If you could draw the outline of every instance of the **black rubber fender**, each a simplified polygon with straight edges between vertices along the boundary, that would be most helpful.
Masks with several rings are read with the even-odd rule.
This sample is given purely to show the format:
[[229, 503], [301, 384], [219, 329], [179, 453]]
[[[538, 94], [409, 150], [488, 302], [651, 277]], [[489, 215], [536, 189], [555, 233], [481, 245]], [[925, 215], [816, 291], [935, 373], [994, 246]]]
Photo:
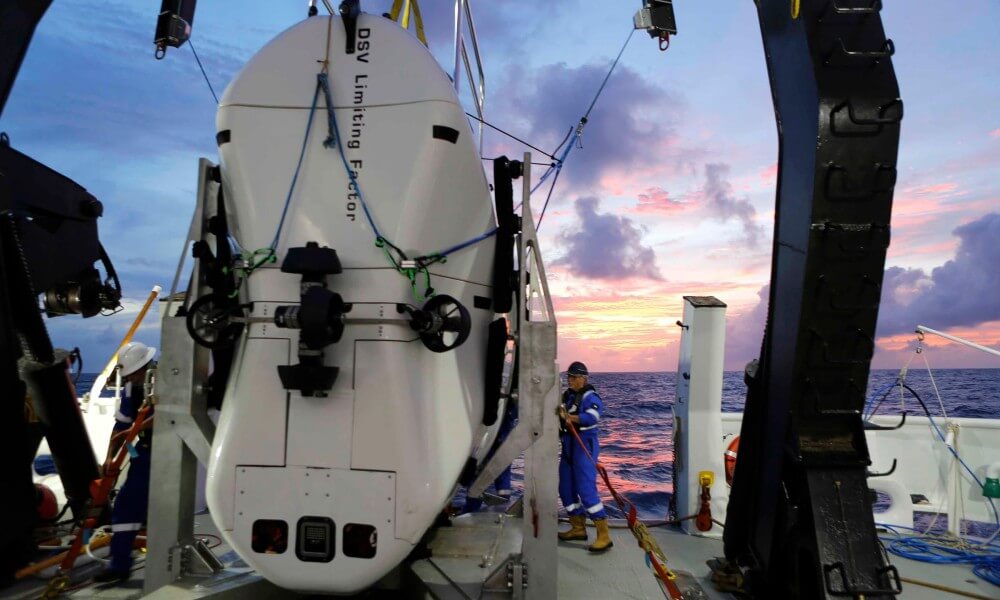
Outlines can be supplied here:
[[493, 160], [494, 170], [494, 200], [498, 225], [496, 230], [492, 281], [493, 293], [493, 310], [497, 313], [507, 313], [511, 310], [513, 293], [512, 278], [514, 267], [514, 249], [515, 217], [513, 207], [513, 183], [509, 161], [506, 156], [501, 156]]
[[505, 360], [505, 352], [507, 340], [507, 320], [502, 317], [492, 322], [489, 327], [487, 343], [486, 362], [484, 388], [484, 409], [482, 421], [483, 426], [491, 426], [497, 421], [499, 404], [502, 391], [502, 378]]

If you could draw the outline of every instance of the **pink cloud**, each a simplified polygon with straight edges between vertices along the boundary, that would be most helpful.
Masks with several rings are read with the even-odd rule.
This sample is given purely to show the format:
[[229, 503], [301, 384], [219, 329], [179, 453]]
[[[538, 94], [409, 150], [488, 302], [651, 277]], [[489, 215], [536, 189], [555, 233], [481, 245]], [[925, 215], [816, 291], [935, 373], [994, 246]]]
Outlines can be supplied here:
[[634, 208], [628, 212], [644, 214], [673, 214], [683, 210], [687, 207], [685, 203], [671, 198], [669, 192], [659, 187], [650, 187], [638, 195], [638, 202]]
[[997, 128], [990, 132], [989, 136], [996, 138], [1000, 138], [1000, 128]]
[[942, 183], [932, 184], [911, 188], [905, 191], [915, 196], [922, 197], [937, 197], [943, 195], [949, 194], [958, 188], [958, 184], [954, 182], [944, 182]]
[[683, 316], [683, 295], [715, 295], [723, 300], [748, 294], [759, 286], [731, 282], [673, 281], [654, 282], [640, 279], [618, 281], [612, 286], [572, 286], [572, 295], [555, 293], [554, 302], [559, 331], [559, 361], [564, 366], [575, 360], [581, 360], [596, 371], [668, 371], [676, 369], [680, 332], [675, 322]]
[[893, 228], [914, 228], [929, 224], [940, 218], [943, 213], [967, 210], [969, 207], [968, 203], [959, 204], [952, 202], [954, 198], [965, 195], [965, 191], [959, 190], [958, 184], [954, 182], [942, 182], [938, 183], [903, 188], [898, 191], [893, 203], [892, 220]]
[[778, 165], [776, 161], [760, 171], [759, 176], [762, 181], [766, 184], [775, 184], [778, 171]]
[[[933, 335], [927, 335], [922, 343], [923, 353], [932, 369], [945, 368], [997, 368], [1000, 364], [997, 358]], [[872, 368], [896, 368], [905, 363], [913, 354], [917, 346], [917, 338], [915, 333], [910, 332], [881, 337], [877, 341], [877, 350], [872, 364]], [[990, 321], [973, 326], [948, 328], [945, 332], [987, 347], [1000, 348], [1000, 321]], [[922, 366], [922, 359], [914, 364]]]

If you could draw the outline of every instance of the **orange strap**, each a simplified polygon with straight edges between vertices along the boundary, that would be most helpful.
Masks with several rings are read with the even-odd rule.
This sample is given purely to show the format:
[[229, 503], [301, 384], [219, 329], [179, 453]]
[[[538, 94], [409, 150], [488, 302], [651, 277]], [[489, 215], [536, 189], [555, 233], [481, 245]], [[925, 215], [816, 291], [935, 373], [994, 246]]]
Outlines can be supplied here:
[[636, 538], [640, 547], [644, 550], [658, 578], [665, 588], [665, 595], [672, 600], [683, 600], [683, 595], [675, 583], [676, 575], [666, 568], [665, 559], [661, 561], [662, 551], [649, 534], [645, 524], [638, 519], [636, 506], [617, 491], [612, 484], [606, 469], [603, 465], [595, 461], [583, 442], [576, 428], [572, 422], [566, 419], [565, 424], [587, 457], [595, 467], [622, 513], [626, 514], [628, 527]]
[[128, 446], [138, 435], [145, 425], [153, 406], [147, 403], [139, 411], [131, 427], [125, 431], [124, 443], [118, 449], [113, 459], [105, 463], [101, 477], [91, 482], [90, 489], [91, 497], [86, 518], [77, 533], [69, 550], [61, 562], [58, 575], [69, 572], [73, 567], [82, 550], [84, 543], [84, 536], [89, 534], [97, 524], [99, 518], [121, 471], [122, 466], [128, 453]]

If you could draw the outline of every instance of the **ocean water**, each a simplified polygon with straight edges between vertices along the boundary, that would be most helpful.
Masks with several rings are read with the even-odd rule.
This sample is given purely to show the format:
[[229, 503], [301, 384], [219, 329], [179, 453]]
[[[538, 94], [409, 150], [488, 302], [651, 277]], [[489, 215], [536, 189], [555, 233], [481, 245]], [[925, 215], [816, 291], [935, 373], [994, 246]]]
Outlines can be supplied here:
[[[672, 406], [675, 400], [675, 372], [660, 373], [595, 373], [589, 378], [605, 402], [606, 409], [601, 428], [601, 460], [608, 470], [613, 485], [636, 505], [640, 518], [657, 519], [666, 517], [672, 488]], [[1000, 418], [1000, 369], [933, 370], [934, 382], [940, 392], [945, 409], [950, 416]], [[723, 377], [723, 411], [737, 412], [742, 410], [746, 393], [742, 372], [726, 372]], [[907, 378], [908, 384], [921, 395], [933, 415], [941, 413], [928, 371], [911, 368]], [[874, 370], [869, 381], [869, 398], [896, 380], [898, 370]], [[900, 413], [899, 394], [891, 394], [878, 410], [880, 414]], [[519, 458], [513, 465], [514, 487], [521, 487], [524, 463]], [[95, 375], [84, 374], [77, 385], [80, 393], [89, 390]], [[907, 396], [907, 408], [911, 415], [923, 411], [915, 402]], [[603, 486], [599, 486], [605, 501], [614, 514], [614, 503]]]

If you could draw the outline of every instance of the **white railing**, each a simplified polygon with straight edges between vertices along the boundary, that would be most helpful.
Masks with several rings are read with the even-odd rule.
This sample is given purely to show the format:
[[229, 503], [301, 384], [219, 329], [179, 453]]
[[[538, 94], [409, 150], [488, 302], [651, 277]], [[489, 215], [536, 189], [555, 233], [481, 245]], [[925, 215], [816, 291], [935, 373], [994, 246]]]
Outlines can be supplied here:
[[[993, 503], [984, 494], [982, 481], [1000, 475], [1000, 419], [935, 417], [933, 424], [928, 416], [908, 416], [900, 428], [888, 429], [900, 424], [901, 415], [877, 415], [870, 419], [872, 424], [887, 428], [865, 430], [873, 476], [868, 478], [869, 487], [887, 496], [890, 502], [888, 508], [875, 513], [876, 522], [914, 528], [914, 512], [938, 514], [950, 533], [961, 535], [963, 520], [990, 523], [996, 520]], [[677, 402], [675, 409], [675, 457], [678, 479], [673, 483], [679, 514], [689, 514], [697, 505], [698, 473], [710, 470], [716, 477], [711, 494], [713, 517], [724, 519], [728, 494], [723, 474], [724, 448], [740, 433], [743, 413], [720, 413], [720, 390], [715, 386], [702, 384], [700, 393], [694, 393], [695, 383], [702, 380], [721, 383], [722, 367], [721, 354], [725, 338], [717, 325], [695, 318], [686, 304], [683, 328], [679, 360]], [[920, 325], [917, 335], [933, 334], [997, 356], [998, 351]], [[700, 535], [719, 535], [711, 530]], [[721, 422], [721, 436], [715, 433]]]
[[989, 354], [1000, 357], [1000, 350], [995, 349], [980, 345], [962, 338], [926, 327], [922, 325], [918, 325], [916, 332], [921, 335], [927, 333], [936, 335], [949, 340], [983, 352]]
[[[455, 5], [454, 36], [454, 57], [453, 80], [456, 92], [460, 91], [461, 72], [463, 66], [465, 71], [474, 105], [479, 119], [479, 150], [481, 155], [483, 150], [483, 125], [486, 97], [486, 86], [482, 58], [480, 53], [475, 25], [470, 5], [471, 0], [456, 0]], [[467, 48], [466, 39], [471, 42], [476, 70], [474, 75]]]
[[[895, 460], [895, 469], [889, 476], [868, 478], [868, 486], [890, 497], [888, 510], [875, 513], [875, 522], [914, 527], [913, 512], [940, 513], [942, 525], [946, 517], [948, 530], [959, 535], [962, 520], [994, 523], [994, 513], [980, 486], [972, 479], [951, 453], [934, 430], [928, 418], [908, 415], [903, 427], [893, 430], [866, 430], [871, 464], [870, 470], [877, 473], [889, 472]], [[1000, 448], [1000, 419], [935, 417], [935, 422], [968, 466], [982, 480], [990, 469], [996, 469]], [[729, 439], [740, 432], [742, 413], [721, 413], [723, 437]], [[877, 415], [870, 420], [879, 426], [893, 426], [899, 423], [900, 415]]]

